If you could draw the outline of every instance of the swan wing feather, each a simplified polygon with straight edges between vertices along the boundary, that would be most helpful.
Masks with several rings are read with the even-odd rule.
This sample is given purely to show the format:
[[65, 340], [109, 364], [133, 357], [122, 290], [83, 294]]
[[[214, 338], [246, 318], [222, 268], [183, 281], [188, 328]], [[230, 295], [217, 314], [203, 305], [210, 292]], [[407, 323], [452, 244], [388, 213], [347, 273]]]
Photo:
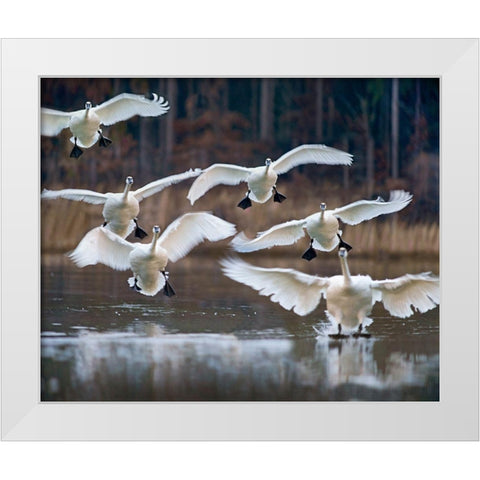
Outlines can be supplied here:
[[176, 219], [167, 227], [158, 240], [159, 245], [167, 251], [169, 260], [175, 262], [186, 255], [196, 246], [205, 240], [214, 241], [219, 241], [235, 234], [236, 229], [234, 225], [207, 212], [194, 212], [185, 214]]
[[46, 108], [42, 108], [41, 111], [41, 126], [40, 124], [41, 135], [48, 136], [53, 136], [58, 135], [61, 131], [69, 126], [71, 115], [71, 113], [64, 112], [52, 109]]
[[439, 278], [428, 272], [417, 274], [407, 274], [395, 279], [389, 279], [381, 281], [372, 281], [372, 288], [381, 294], [381, 299], [385, 307], [391, 314], [401, 318], [410, 317], [413, 313], [412, 307], [422, 313], [434, 308], [440, 301], [440, 295]]
[[88, 265], [93, 265], [100, 263], [117, 270], [126, 270], [130, 268], [129, 255], [131, 251], [135, 248], [135, 244], [129, 242], [103, 227], [96, 227], [87, 233], [78, 244], [74, 251], [68, 254], [69, 258], [79, 267], [82, 268]]
[[242, 232], [235, 237], [232, 241], [231, 244], [234, 249], [239, 252], [250, 252], [275, 246], [286, 245], [292, 244], [304, 236], [304, 232], [305, 220], [293, 220], [274, 226], [265, 232], [261, 232], [257, 234], [256, 238], [250, 239]]
[[330, 212], [345, 223], [352, 225], [355, 225], [362, 222], [376, 217], [380, 215], [392, 213], [396, 212], [406, 207], [412, 201], [412, 195], [408, 192], [401, 190], [391, 191], [389, 201], [384, 201], [380, 198], [376, 200], [363, 200], [357, 201], [342, 207], [336, 208]]
[[88, 190], [78, 189], [65, 189], [57, 191], [53, 191], [44, 189], [41, 194], [41, 199], [56, 199], [60, 198], [77, 201], [81, 201], [92, 204], [104, 204], [108, 198], [108, 195]]
[[312, 163], [316, 164], [339, 165], [351, 165], [352, 161], [352, 155], [337, 149], [323, 145], [310, 145], [306, 144], [295, 148], [283, 155], [271, 164], [277, 174], [282, 174], [299, 165]]
[[246, 167], [230, 164], [214, 164], [203, 171], [196, 179], [193, 183], [188, 193], [187, 197], [193, 205], [196, 200], [202, 196], [209, 190], [215, 186], [220, 184], [231, 185], [238, 185], [239, 183], [247, 181], [252, 169]]
[[149, 99], [142, 95], [138, 95], [129, 93], [123, 93], [91, 109], [99, 116], [102, 125], [111, 125], [121, 121], [126, 120], [136, 115], [144, 117], [153, 117], [162, 115], [168, 112], [169, 108], [168, 101], [154, 93], [153, 99]]
[[140, 188], [133, 192], [133, 194], [138, 201], [140, 201], [147, 197], [159, 192], [165, 188], [189, 178], [196, 177], [201, 173], [201, 169], [197, 169], [193, 170], [191, 169], [183, 173], [172, 175], [152, 182]]
[[278, 303], [287, 310], [293, 310], [296, 314], [303, 316], [312, 312], [319, 304], [323, 294], [328, 286], [329, 279], [305, 274], [292, 269], [256, 267], [237, 258], [222, 259], [221, 263], [224, 274], [233, 280], [246, 285], [258, 291], [260, 295], [270, 297], [271, 301]]

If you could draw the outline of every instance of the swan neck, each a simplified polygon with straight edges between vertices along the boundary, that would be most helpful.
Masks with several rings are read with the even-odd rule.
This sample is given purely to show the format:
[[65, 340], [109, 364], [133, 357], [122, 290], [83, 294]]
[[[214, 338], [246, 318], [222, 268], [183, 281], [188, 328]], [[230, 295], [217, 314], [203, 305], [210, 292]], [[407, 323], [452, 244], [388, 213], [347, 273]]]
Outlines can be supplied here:
[[152, 253], [154, 253], [156, 248], [156, 244], [158, 240], [159, 236], [159, 233], [154, 233], [150, 249]]
[[131, 184], [129, 183], [127, 183], [124, 190], [123, 194], [123, 198], [125, 202], [128, 198], [128, 195], [131, 188]]
[[342, 273], [344, 277], [345, 283], [350, 283], [351, 279], [351, 276], [346, 258], [344, 257], [340, 257], [340, 261], [341, 265]]

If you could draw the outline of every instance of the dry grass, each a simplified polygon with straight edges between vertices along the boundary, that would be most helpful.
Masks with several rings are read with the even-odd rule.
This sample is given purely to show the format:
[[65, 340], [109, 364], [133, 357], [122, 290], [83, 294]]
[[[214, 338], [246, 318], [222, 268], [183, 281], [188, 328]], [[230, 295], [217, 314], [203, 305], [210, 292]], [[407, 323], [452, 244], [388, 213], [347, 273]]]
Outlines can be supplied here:
[[[182, 214], [191, 211], [208, 211], [235, 224], [238, 231], [243, 231], [252, 238], [257, 232], [265, 230], [276, 224], [289, 220], [303, 218], [318, 210], [320, 202], [327, 201], [327, 208], [334, 208], [364, 197], [364, 193], [360, 191], [349, 193], [348, 198], [341, 187], [312, 185], [304, 176], [295, 175], [288, 181], [279, 182], [279, 190], [289, 198], [281, 205], [270, 201], [263, 205], [254, 203], [246, 212], [235, 206], [246, 193], [245, 186], [233, 187], [217, 186], [197, 201], [193, 207], [186, 198], [190, 183], [186, 182], [167, 189], [158, 194], [143, 200], [138, 222], [148, 232], [156, 223], [163, 229], [173, 220]], [[407, 223], [409, 210], [416, 207], [413, 203], [397, 214], [385, 216], [354, 226], [343, 225], [343, 235], [346, 242], [353, 245], [356, 253], [368, 256], [397, 256], [408, 255], [439, 256], [439, 226], [435, 223], [419, 223], [411, 225]], [[64, 253], [74, 248], [88, 230], [102, 224], [102, 207], [68, 200], [43, 200], [42, 205], [42, 253]], [[308, 241], [306, 236], [304, 241], [300, 240], [296, 245], [288, 247], [279, 247], [269, 250], [269, 255], [301, 254], [308, 246]], [[60, 186], [49, 186], [53, 190], [63, 188]], [[319, 192], [329, 192], [322, 197]], [[98, 189], [105, 192], [109, 189]], [[212, 244], [212, 249], [217, 248]]]

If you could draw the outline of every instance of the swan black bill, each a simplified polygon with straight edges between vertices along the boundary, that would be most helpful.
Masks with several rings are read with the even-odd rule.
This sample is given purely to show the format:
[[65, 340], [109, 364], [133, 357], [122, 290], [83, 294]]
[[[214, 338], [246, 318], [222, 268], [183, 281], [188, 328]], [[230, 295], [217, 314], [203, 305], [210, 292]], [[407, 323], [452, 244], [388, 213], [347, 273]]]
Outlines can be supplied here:
[[76, 143], [76, 139], [75, 138], [75, 143], [70, 155], [71, 158], [78, 158], [83, 154], [83, 150], [78, 147]]
[[239, 207], [245, 210], [246, 209], [250, 207], [251, 207], [252, 203], [248, 196], [241, 201], [237, 204], [237, 207]]
[[343, 240], [339, 234], [337, 232], [337, 235], [339, 239], [339, 250], [340, 248], [344, 248], [348, 251], [350, 251], [353, 247], [347, 243], [343, 241]]
[[112, 142], [110, 139], [104, 136], [99, 132], [100, 136], [99, 145], [101, 147], [108, 147]]

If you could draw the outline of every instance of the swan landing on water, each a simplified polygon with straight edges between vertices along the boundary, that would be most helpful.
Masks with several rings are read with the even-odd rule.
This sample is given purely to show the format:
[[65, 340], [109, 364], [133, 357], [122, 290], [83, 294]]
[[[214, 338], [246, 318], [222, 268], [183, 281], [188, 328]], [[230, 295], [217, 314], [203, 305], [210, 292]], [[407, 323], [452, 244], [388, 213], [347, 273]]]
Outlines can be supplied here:
[[235, 257], [220, 261], [225, 275], [258, 291], [261, 295], [270, 297], [271, 301], [278, 303], [284, 308], [302, 316], [309, 314], [319, 305], [322, 295], [327, 301], [327, 316], [338, 325], [338, 334], [331, 337], [344, 338], [342, 327], [357, 329], [353, 336], [370, 336], [362, 332], [364, 324], [372, 322], [368, 317], [375, 302], [383, 302], [384, 307], [394, 316], [404, 318], [411, 316], [413, 312], [412, 307], [422, 313], [434, 308], [440, 302], [439, 278], [429, 273], [409, 274], [393, 279], [373, 280], [367, 275], [351, 275], [347, 261], [347, 250], [341, 247], [338, 253], [343, 274], [330, 277], [321, 277], [305, 274], [293, 269], [255, 267]]
[[104, 227], [123, 238], [125, 238], [135, 229], [135, 236], [142, 239], [147, 236], [146, 232], [138, 226], [139, 203], [145, 198], [161, 191], [167, 187], [180, 182], [186, 179], [198, 176], [202, 170], [199, 169], [185, 171], [186, 172], [169, 176], [152, 182], [132, 192], [131, 187], [133, 183], [133, 179], [130, 175], [126, 178], [124, 192], [116, 193], [100, 193], [88, 190], [78, 189], [68, 189], [53, 191], [44, 189], [41, 195], [41, 199], [56, 199], [61, 198], [76, 201], [81, 201], [92, 204], [105, 204], [102, 213], [105, 221], [103, 225]]
[[401, 190], [391, 191], [389, 201], [385, 201], [379, 197], [377, 200], [361, 200], [333, 210], [326, 210], [326, 203], [320, 203], [320, 211], [300, 220], [292, 220], [275, 226], [264, 232], [259, 233], [256, 238], [250, 239], [242, 232], [232, 240], [231, 245], [237, 252], [250, 252], [275, 246], [294, 244], [307, 233], [310, 238], [310, 246], [301, 257], [309, 261], [317, 256], [314, 249], [325, 251], [331, 251], [338, 245], [349, 250], [353, 247], [343, 241], [337, 218], [347, 224], [354, 225], [381, 215], [396, 212], [406, 207], [410, 202], [413, 196], [409, 193]]
[[111, 140], [103, 136], [100, 125], [109, 126], [137, 115], [144, 117], [153, 117], [162, 115], [168, 112], [169, 108], [168, 101], [154, 93], [148, 99], [147, 96], [123, 93], [93, 108], [91, 101], [86, 101], [84, 109], [71, 112], [65, 112], [47, 108], [41, 108], [41, 135], [48, 136], [55, 136], [68, 127], [73, 135], [70, 140], [74, 145], [69, 157], [78, 158], [83, 152], [80, 147], [89, 148], [99, 140], [99, 146], [106, 147], [110, 144]]
[[196, 246], [206, 240], [213, 241], [222, 240], [235, 234], [236, 230], [234, 225], [219, 218], [207, 212], [186, 213], [175, 220], [160, 234], [160, 229], [157, 225], [153, 229], [153, 238], [150, 244], [131, 243], [103, 227], [96, 227], [85, 235], [76, 248], [69, 256], [76, 265], [81, 268], [90, 265], [101, 263], [117, 270], [132, 270], [134, 276], [128, 279], [129, 286], [143, 295], [155, 296], [163, 286], [164, 295], [171, 296], [176, 294], [168, 281], [168, 274], [165, 270], [168, 262], [175, 262], [185, 256]]
[[243, 209], [249, 208], [252, 204], [252, 200], [258, 203], [265, 203], [273, 194], [274, 202], [280, 203], [287, 198], [276, 190], [276, 182], [279, 175], [288, 171], [296, 166], [304, 164], [352, 165], [352, 155], [337, 149], [323, 145], [301, 145], [283, 155], [275, 161], [267, 158], [264, 166], [250, 168], [231, 164], [214, 164], [204, 170], [200, 176], [193, 182], [187, 197], [192, 205], [209, 190], [218, 184], [237, 185], [245, 181], [248, 185], [247, 195], [237, 206]]

